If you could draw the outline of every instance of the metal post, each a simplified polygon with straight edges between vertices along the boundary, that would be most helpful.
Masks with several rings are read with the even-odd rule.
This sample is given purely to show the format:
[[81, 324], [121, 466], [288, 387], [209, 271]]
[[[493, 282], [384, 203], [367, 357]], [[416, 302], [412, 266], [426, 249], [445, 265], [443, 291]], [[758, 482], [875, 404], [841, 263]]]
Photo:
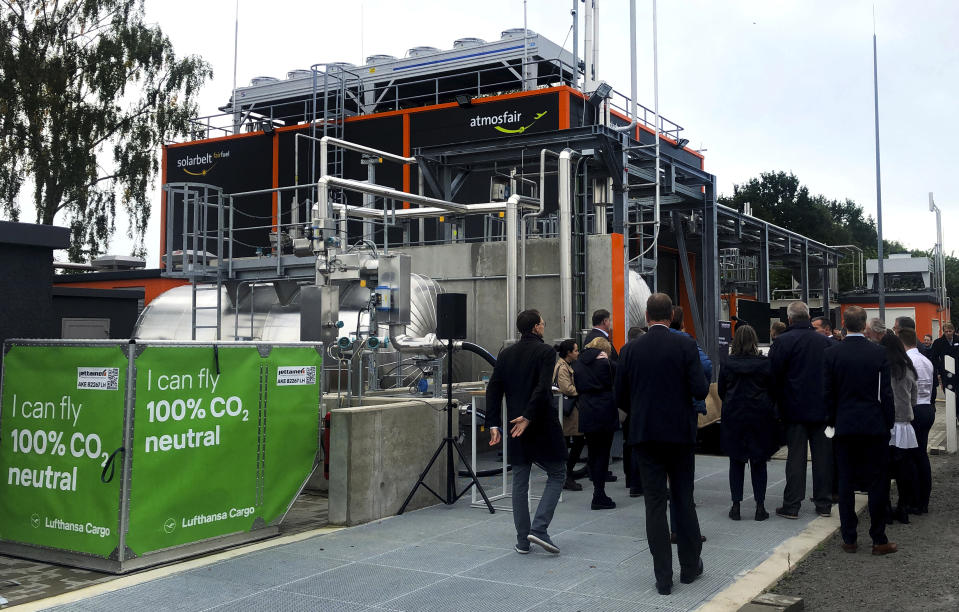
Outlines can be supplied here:
[[[954, 388], [945, 390], [946, 416], [946, 443], [948, 453], [953, 454], [959, 450], [957, 443], [956, 399], [956, 392]], [[944, 360], [945, 370], [952, 375], [953, 380], [955, 380], [956, 366], [956, 361], [954, 357], [950, 355], [945, 355]]]
[[879, 126], [878, 83], [877, 54], [877, 45], [874, 25], [873, 45], [874, 55], [874, 97], [875, 119], [875, 146], [876, 168], [877, 203], [878, 281], [879, 320], [885, 321], [884, 267], [881, 195], [880, 143]]
[[808, 247], [808, 239], [804, 239], [801, 245], [801, 265], [800, 263], [801, 300], [808, 305], [810, 293], [809, 290], [809, 270]]
[[768, 225], [764, 223], [762, 235], [762, 246], [760, 252], [760, 269], [758, 275], [758, 293], [757, 298], [761, 301], [766, 302], [770, 302], [770, 285], [769, 262], [769, 232]]

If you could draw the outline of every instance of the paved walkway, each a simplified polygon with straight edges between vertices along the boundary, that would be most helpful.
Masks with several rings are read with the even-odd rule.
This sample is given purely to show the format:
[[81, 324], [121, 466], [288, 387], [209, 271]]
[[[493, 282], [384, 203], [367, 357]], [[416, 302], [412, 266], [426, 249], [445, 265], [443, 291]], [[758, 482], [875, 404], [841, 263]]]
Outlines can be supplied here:
[[[158, 610], [299, 610], [364, 611], [371, 610], [446, 611], [456, 609], [507, 611], [602, 611], [689, 610], [697, 608], [769, 557], [777, 546], [803, 531], [814, 519], [826, 523], [836, 519], [816, 519], [811, 503], [804, 503], [799, 520], [791, 521], [774, 517], [760, 524], [752, 520], [753, 504], [750, 497], [743, 503], [743, 521], [733, 522], [726, 517], [729, 501], [726, 458], [700, 455], [697, 459], [696, 499], [702, 531], [708, 538], [703, 550], [705, 574], [691, 586], [678, 583], [679, 565], [674, 559], [675, 586], [671, 597], [656, 594], [644, 526], [643, 498], [629, 498], [621, 479], [607, 490], [619, 506], [613, 511], [589, 511], [590, 491], [565, 492], [550, 531], [562, 554], [554, 557], [535, 547], [533, 554], [522, 556], [511, 550], [515, 537], [510, 513], [469, 507], [468, 498], [451, 507], [440, 505], [364, 525], [238, 556], [52, 608], [61, 611]], [[770, 463], [767, 508], [771, 512], [781, 501], [784, 462], [774, 460]], [[533, 490], [540, 490], [545, 478], [540, 472]], [[93, 588], [110, 589], [111, 583]]]

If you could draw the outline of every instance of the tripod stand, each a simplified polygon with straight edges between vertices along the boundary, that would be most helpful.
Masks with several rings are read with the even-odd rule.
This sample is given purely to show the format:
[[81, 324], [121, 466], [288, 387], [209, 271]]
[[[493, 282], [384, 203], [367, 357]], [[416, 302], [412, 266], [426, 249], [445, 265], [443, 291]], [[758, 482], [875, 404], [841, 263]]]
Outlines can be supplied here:
[[[453, 434], [453, 414], [454, 410], [452, 392], [453, 367], [452, 369], [453, 339], [448, 340], [447, 363], [447, 435], [441, 442], [424, 470], [419, 477], [397, 514], [402, 514], [413, 497], [418, 488], [422, 486], [445, 504], [450, 505], [454, 503], [475, 485], [492, 515], [495, 511], [485, 492], [477, 478], [473, 469]], [[431, 488], [424, 480], [441, 452], [446, 449], [447, 476], [446, 481], [446, 494], [445, 498]], [[456, 472], [454, 466], [454, 448], [467, 470], [471, 481], [461, 492], [456, 493]]]

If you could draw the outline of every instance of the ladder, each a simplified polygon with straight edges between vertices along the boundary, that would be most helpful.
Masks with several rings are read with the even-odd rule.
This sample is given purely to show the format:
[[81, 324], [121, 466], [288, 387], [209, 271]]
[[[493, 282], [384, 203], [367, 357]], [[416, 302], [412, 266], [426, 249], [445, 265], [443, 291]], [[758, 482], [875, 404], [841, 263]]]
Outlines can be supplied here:
[[589, 233], [588, 216], [588, 182], [584, 163], [584, 169], [575, 177], [572, 201], [572, 240], [573, 314], [572, 329], [574, 338], [578, 337], [580, 330], [587, 328], [587, 285], [586, 281], [587, 267], [587, 237]]

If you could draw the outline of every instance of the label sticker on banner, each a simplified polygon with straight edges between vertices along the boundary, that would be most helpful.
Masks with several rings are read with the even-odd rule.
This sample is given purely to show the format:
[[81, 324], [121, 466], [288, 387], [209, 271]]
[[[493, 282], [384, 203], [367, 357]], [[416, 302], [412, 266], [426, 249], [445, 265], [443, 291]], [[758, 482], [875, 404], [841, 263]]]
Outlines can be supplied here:
[[77, 390], [118, 390], [119, 368], [87, 367], [77, 367]]
[[277, 386], [302, 385], [312, 385], [316, 383], [316, 366], [286, 366], [277, 368]]

